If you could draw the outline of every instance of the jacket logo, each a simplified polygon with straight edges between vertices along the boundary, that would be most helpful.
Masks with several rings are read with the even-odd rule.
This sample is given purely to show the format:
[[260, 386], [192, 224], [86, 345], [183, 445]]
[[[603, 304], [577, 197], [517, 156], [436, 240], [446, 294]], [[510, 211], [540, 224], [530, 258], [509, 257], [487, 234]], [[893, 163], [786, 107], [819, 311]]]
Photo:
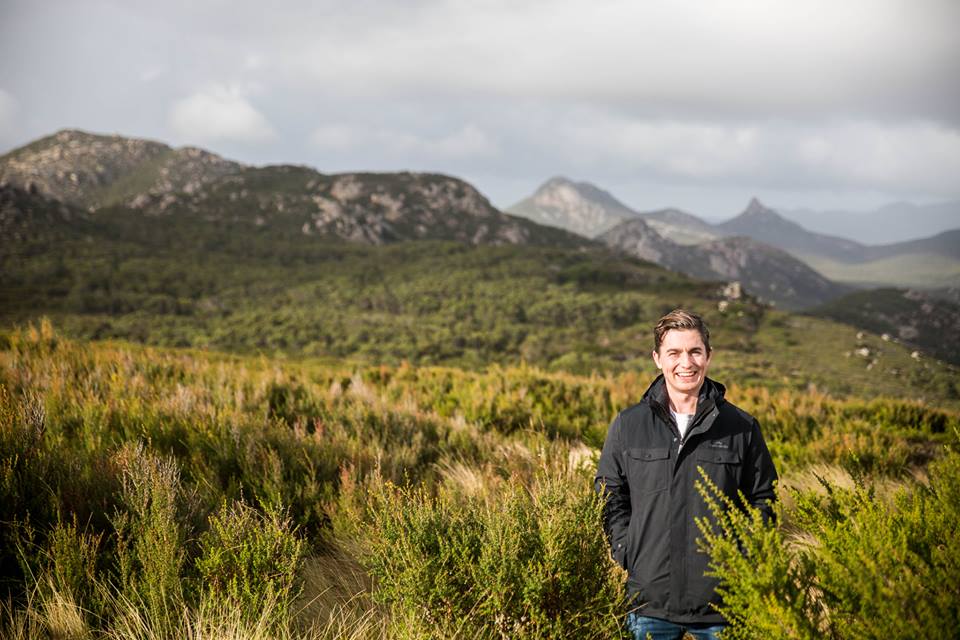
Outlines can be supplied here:
[[730, 444], [725, 441], [713, 441], [709, 443], [709, 447], [713, 448], [722, 449], [728, 449]]

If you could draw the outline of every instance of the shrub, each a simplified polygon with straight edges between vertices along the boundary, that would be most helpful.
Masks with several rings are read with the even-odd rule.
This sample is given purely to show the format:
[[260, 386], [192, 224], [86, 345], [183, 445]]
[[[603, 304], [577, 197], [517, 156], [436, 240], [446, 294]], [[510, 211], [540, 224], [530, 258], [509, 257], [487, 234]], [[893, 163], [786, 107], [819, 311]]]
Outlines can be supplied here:
[[501, 492], [484, 497], [467, 497], [442, 490], [433, 498], [421, 489], [399, 488], [386, 482], [372, 488], [364, 560], [376, 581], [375, 597], [390, 606], [396, 620], [418, 637], [445, 637], [461, 634], [468, 637], [553, 638], [565, 637], [596, 638], [618, 637], [621, 627], [620, 608], [623, 602], [623, 573], [613, 565], [600, 523], [600, 502], [586, 484], [565, 477], [543, 477], [532, 491], [515, 482], [506, 484]]
[[224, 503], [219, 512], [211, 516], [209, 529], [200, 538], [200, 553], [196, 561], [203, 601], [234, 605], [239, 610], [259, 617], [263, 602], [273, 602], [274, 623], [284, 621], [289, 612], [289, 604], [297, 595], [296, 574], [305, 549], [305, 542], [298, 537], [290, 519], [277, 507], [268, 507], [262, 512], [237, 500], [231, 504]]
[[700, 522], [705, 547], [712, 555], [712, 565], [722, 582], [723, 612], [733, 625], [728, 638], [941, 638], [953, 635], [960, 622], [960, 453], [954, 451], [931, 465], [929, 486], [915, 481], [897, 488], [890, 496], [879, 495], [876, 487], [859, 477], [851, 490], [824, 484], [825, 493], [799, 492], [793, 497], [797, 507], [788, 515], [795, 532], [763, 524], [757, 512], [736, 508], [713, 487], [702, 485], [702, 493], [721, 523], [717, 532]]

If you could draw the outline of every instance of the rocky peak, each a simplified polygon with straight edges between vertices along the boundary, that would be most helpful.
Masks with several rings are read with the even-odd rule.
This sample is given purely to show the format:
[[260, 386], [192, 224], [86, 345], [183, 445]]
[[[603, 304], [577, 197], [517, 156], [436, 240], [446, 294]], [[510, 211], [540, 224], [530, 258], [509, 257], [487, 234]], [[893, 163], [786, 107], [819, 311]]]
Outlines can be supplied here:
[[587, 237], [595, 237], [625, 219], [633, 217], [637, 214], [624, 205], [609, 193], [589, 183], [583, 182], [576, 182], [564, 177], [553, 177], [538, 188], [533, 195], [507, 209], [508, 212], [531, 219], [539, 223], [566, 229]]

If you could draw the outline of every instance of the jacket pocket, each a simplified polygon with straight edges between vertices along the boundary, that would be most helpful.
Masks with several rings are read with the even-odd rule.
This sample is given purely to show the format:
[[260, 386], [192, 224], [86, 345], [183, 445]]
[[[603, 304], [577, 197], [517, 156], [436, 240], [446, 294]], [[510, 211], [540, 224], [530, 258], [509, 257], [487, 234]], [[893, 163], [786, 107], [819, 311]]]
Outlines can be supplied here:
[[740, 479], [742, 472], [742, 462], [740, 454], [736, 451], [718, 450], [707, 450], [698, 451], [696, 458], [697, 464], [717, 487], [721, 491], [727, 496], [735, 497], [740, 484]]
[[635, 448], [626, 450], [628, 465], [628, 476], [631, 494], [642, 495], [662, 491], [668, 488], [671, 474], [670, 459], [672, 451], [668, 448]]

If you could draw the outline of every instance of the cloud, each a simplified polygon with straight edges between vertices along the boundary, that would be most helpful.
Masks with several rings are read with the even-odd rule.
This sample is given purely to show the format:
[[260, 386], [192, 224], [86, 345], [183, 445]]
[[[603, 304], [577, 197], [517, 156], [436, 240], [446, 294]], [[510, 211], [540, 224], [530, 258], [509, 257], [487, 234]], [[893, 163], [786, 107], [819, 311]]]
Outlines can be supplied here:
[[453, 159], [495, 155], [498, 151], [498, 146], [494, 140], [478, 126], [472, 123], [446, 135], [432, 136], [411, 134], [399, 129], [362, 127], [357, 125], [339, 123], [324, 125], [316, 128], [309, 138], [316, 149], [327, 151], [341, 152], [365, 150], [378, 150], [394, 156], [425, 156], [432, 159]]
[[372, 95], [505, 96], [623, 107], [650, 115], [741, 117], [747, 114], [763, 116], [819, 117], [825, 114], [876, 117], [889, 116], [960, 121], [960, 90], [952, 79], [960, 75], [960, 42], [951, 26], [960, 21], [960, 3], [943, 0], [851, 0], [839, 4], [830, 0], [733, 0], [721, 3], [681, 0], [660, 3], [630, 0], [515, 3], [501, 0], [466, 3], [453, 0], [433, 0], [401, 14], [383, 6], [379, 17], [360, 24], [349, 15], [335, 17], [323, 24], [321, 37], [293, 38], [287, 43], [286, 64], [318, 80], [337, 94]]
[[806, 124], [777, 121], [722, 122], [630, 119], [614, 115], [594, 113], [588, 118], [557, 125], [562, 153], [571, 161], [578, 159], [583, 170], [629, 173], [690, 183], [707, 182], [804, 189], [865, 189], [938, 194], [944, 197], [960, 197], [956, 177], [960, 172], [960, 131], [930, 122], [893, 123], [845, 120]]
[[247, 99], [238, 87], [215, 86], [178, 101], [172, 107], [169, 118], [170, 125], [181, 136], [192, 141], [228, 140], [242, 142], [261, 142], [275, 138], [275, 131], [267, 120]]

